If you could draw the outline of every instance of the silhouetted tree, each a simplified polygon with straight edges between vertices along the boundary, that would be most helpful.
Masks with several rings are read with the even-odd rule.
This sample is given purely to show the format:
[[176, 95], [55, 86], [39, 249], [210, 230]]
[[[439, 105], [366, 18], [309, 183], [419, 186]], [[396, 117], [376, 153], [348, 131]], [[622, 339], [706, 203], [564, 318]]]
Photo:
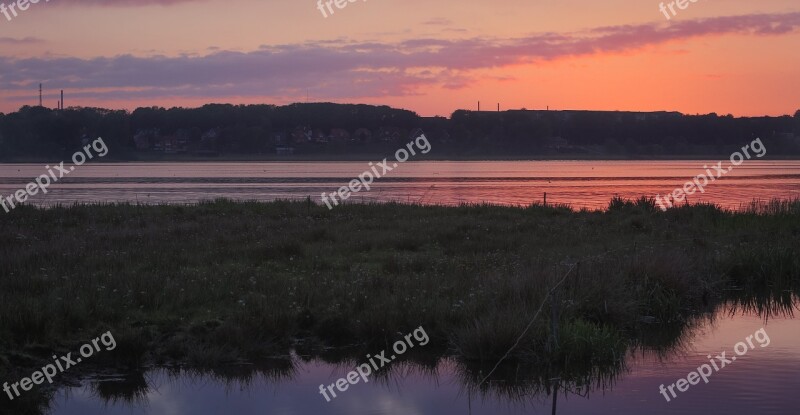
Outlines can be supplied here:
[[[299, 103], [286, 106], [210, 104], [197, 108], [172, 108], [152, 107], [138, 108], [132, 112], [94, 108], [71, 108], [62, 110], [25, 106], [15, 112], [0, 115], [0, 159], [26, 157], [54, 158], [71, 155], [81, 144], [81, 138], [102, 136], [111, 149], [112, 158], [135, 158], [137, 153], [133, 138], [140, 130], [163, 136], [178, 136], [189, 141], [190, 148], [199, 148], [202, 137], [213, 130], [215, 137], [213, 144], [203, 144], [223, 153], [252, 153], [273, 152], [278, 136], [302, 153], [350, 154], [355, 153], [378, 154], [393, 151], [409, 139], [408, 134], [421, 127], [440, 155], [540, 154], [557, 151], [627, 154], [724, 154], [739, 148], [756, 137], [773, 141], [777, 151], [800, 152], [800, 148], [785, 133], [800, 133], [800, 109], [793, 116], [736, 118], [729, 114], [685, 115], [674, 112], [637, 113], [629, 112], [511, 110], [502, 112], [457, 110], [449, 118], [439, 117], [423, 118], [410, 111], [383, 106], [324, 103]], [[361, 128], [371, 131], [372, 139], [337, 140], [326, 144], [324, 140], [307, 140], [306, 132], [313, 131], [326, 135], [336, 128], [353, 134]]]

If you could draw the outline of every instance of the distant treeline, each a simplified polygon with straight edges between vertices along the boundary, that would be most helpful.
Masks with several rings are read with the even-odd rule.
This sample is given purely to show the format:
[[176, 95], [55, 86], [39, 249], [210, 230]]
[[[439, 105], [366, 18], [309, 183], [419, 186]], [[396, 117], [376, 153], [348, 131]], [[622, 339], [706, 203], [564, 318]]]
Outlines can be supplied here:
[[320, 103], [281, 105], [208, 105], [198, 108], [138, 108], [132, 112], [94, 108], [70, 108], [62, 110], [26, 106], [13, 113], [0, 115], [0, 159], [7, 160], [59, 157], [71, 154], [87, 140], [102, 137], [112, 151], [109, 158], [134, 160], [147, 154], [188, 155], [321, 154], [336, 156], [379, 153], [393, 150], [404, 143], [421, 128], [436, 150], [430, 154], [437, 157], [460, 156], [591, 155], [608, 156], [710, 155], [727, 154], [758, 137], [762, 138], [771, 155], [800, 155], [800, 110], [792, 116], [735, 118], [730, 115], [685, 115], [675, 112], [625, 112], [514, 110], [499, 112], [458, 110], [449, 117], [421, 117], [410, 111], [381, 106]]

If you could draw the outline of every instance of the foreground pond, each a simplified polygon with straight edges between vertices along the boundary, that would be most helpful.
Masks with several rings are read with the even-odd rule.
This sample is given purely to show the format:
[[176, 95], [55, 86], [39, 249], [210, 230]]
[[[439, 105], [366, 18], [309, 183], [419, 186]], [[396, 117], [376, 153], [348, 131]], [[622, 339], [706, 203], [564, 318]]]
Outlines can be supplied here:
[[[199, 374], [180, 370], [153, 370], [144, 374], [85, 380], [83, 385], [61, 390], [52, 402], [51, 413], [56, 415], [135, 414], [170, 415], [257, 414], [361, 414], [368, 415], [463, 414], [650, 414], [795, 414], [800, 404], [800, 322], [784, 312], [768, 318], [751, 313], [734, 312], [724, 306], [711, 318], [703, 321], [685, 335], [678, 345], [664, 354], [646, 350], [632, 352], [622, 373], [594, 383], [589, 387], [560, 386], [554, 400], [551, 385], [525, 385], [523, 373], [519, 373], [515, 382], [492, 381], [478, 389], [473, 380], [481, 374], [468, 372], [459, 362], [446, 358], [429, 368], [399, 362], [393, 363], [387, 376], [381, 379], [370, 378], [369, 384], [357, 383], [328, 404], [319, 392], [319, 384], [331, 384], [355, 368], [348, 365], [333, 365], [320, 361], [307, 362], [296, 355], [279, 369], [242, 370], [229, 367], [216, 373]], [[728, 358], [736, 355], [733, 347], [763, 328], [768, 338], [757, 336], [750, 339], [754, 347], [710, 376], [707, 384], [701, 380], [668, 402], [659, 391], [659, 385], [671, 385], [709, 361], [707, 355], [715, 356], [725, 351]]]

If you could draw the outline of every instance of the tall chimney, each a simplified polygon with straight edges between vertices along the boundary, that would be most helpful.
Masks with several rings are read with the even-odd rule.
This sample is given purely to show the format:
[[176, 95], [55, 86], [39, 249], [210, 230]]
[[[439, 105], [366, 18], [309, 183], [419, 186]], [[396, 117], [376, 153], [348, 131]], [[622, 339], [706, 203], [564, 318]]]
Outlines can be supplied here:
[[64, 92], [65, 91], [61, 90], [61, 97], [60, 104], [62, 111], [64, 108]]
[[40, 82], [39, 87], [39, 106], [41, 107], [43, 103], [42, 102], [42, 85]]
[[480, 112], [480, 101], [478, 101], [478, 112]]

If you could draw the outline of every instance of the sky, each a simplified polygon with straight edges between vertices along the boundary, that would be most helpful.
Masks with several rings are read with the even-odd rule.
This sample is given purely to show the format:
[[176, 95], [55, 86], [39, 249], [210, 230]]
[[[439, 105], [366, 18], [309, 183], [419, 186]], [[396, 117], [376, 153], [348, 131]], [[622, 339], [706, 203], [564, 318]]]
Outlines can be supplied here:
[[[354, 0], [341, 9], [307, 0], [42, 0], [8, 19], [0, 13], [0, 112], [12, 112], [24, 105], [38, 105], [38, 84], [44, 83], [44, 106], [57, 107], [58, 90], [65, 89], [65, 105], [131, 110], [141, 106], [196, 107], [208, 103], [252, 104], [257, 103], [327, 102], [377, 104], [412, 110], [423, 116], [448, 116], [457, 109], [491, 108], [564, 109], [658, 111], [745, 116], [794, 114], [800, 107], [800, 3], [796, 0], [696, 0], [683, 9], [659, 11], [660, 0], [499, 0], [491, 1], [419, 0]], [[8, 8], [12, 0], [0, 0]]]

